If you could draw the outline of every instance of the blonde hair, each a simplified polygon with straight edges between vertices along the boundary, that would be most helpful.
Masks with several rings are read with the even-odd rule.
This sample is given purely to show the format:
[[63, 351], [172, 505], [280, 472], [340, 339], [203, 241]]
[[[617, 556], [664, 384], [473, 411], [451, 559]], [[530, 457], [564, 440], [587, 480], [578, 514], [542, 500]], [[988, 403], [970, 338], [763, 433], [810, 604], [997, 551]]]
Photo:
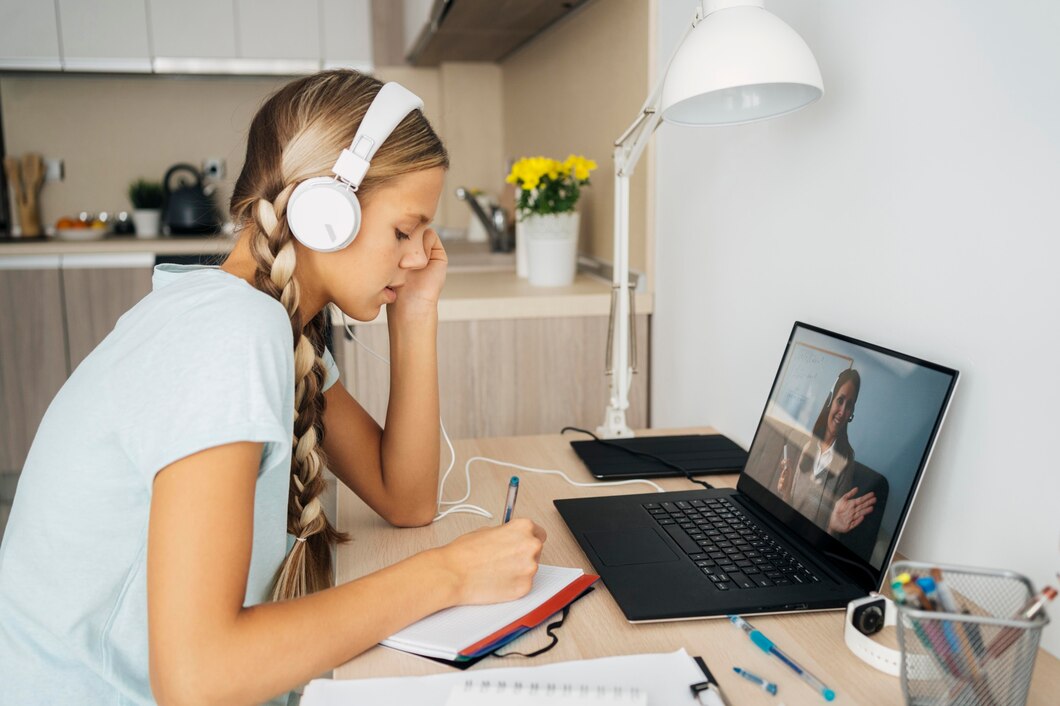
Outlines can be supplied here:
[[[230, 208], [234, 222], [249, 233], [249, 245], [257, 266], [253, 286], [279, 300], [290, 317], [294, 341], [295, 407], [287, 529], [297, 540], [276, 573], [273, 600], [295, 598], [327, 587], [333, 584], [331, 549], [335, 543], [349, 539], [331, 525], [320, 504], [326, 460], [321, 446], [325, 431], [323, 427], [325, 367], [322, 357], [328, 324], [326, 308], [308, 322], [301, 321], [294, 240], [286, 219], [287, 202], [298, 183], [312, 177], [328, 175], [341, 150], [349, 146], [366, 111], [383, 84], [379, 80], [350, 70], [326, 71], [291, 82], [272, 95], [259, 110], [251, 124], [244, 167], [234, 187]], [[447, 152], [421, 111], [412, 111], [381, 145], [358, 192], [362, 205], [375, 189], [396, 176], [425, 169], [448, 166]]]

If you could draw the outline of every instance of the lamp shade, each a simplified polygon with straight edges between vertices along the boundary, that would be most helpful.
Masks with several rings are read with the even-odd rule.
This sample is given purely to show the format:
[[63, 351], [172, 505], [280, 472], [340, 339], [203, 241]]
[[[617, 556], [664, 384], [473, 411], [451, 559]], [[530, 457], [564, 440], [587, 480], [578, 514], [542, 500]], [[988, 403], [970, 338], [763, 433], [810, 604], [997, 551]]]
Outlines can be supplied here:
[[708, 13], [694, 28], [674, 55], [662, 89], [660, 109], [663, 121], [690, 126], [731, 125], [770, 118], [797, 110], [815, 101], [823, 95], [823, 83], [820, 71], [812, 52], [798, 33], [755, 1], [733, 5], [731, 1], [716, 4], [725, 6]]

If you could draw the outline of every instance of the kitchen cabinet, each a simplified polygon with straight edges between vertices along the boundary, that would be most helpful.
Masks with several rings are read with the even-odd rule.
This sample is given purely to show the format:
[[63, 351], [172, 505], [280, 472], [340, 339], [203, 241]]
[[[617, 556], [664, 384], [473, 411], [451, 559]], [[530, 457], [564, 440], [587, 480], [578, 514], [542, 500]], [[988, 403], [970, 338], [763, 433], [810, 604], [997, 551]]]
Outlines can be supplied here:
[[54, 1], [0, 0], [0, 69], [25, 70], [58, 70], [62, 68], [56, 10]]
[[108, 0], [102, 4], [96, 0], [0, 0], [0, 69], [197, 74], [309, 74], [323, 68], [348, 67], [368, 72], [374, 68], [371, 0], [322, 0], [292, 3], [285, 0]]
[[69, 371], [73, 371], [94, 348], [110, 333], [121, 316], [151, 291], [151, 280], [154, 255], [150, 253], [132, 253], [113, 255], [63, 255], [62, 278]]
[[0, 364], [0, 472], [19, 472], [45, 410], [68, 376], [113, 328], [119, 317], [150, 291], [154, 256], [150, 252], [102, 255], [28, 256], [0, 259]]
[[[603, 372], [608, 320], [604, 315], [519, 319], [492, 319], [440, 322], [438, 336], [439, 393], [442, 419], [451, 438], [461, 438], [553, 433], [568, 425], [593, 430], [602, 422], [608, 394], [608, 379]], [[333, 348], [346, 388], [380, 424], [384, 423], [389, 392], [389, 369], [335, 328]], [[637, 316], [639, 372], [634, 378], [627, 418], [632, 429], [648, 427], [648, 366], [649, 316]], [[388, 330], [384, 324], [356, 325], [355, 336], [382, 356], [389, 356]]]
[[322, 31], [322, 57], [324, 69], [339, 68], [350, 68], [362, 71], [371, 71], [374, 65], [373, 58], [373, 34], [371, 0], [322, 0], [321, 9], [323, 14]]
[[67, 378], [68, 368], [64, 328], [62, 286], [58, 256], [36, 256], [21, 258], [0, 259], [0, 417], [0, 474], [16, 474], [20, 471], [39, 424], [50, 402]]
[[318, 2], [291, 2], [287, 0], [235, 0], [236, 14], [236, 44], [239, 55], [242, 59], [255, 62], [265, 62], [261, 69], [267, 69], [266, 64], [273, 62], [285, 62], [291, 70], [296, 70], [296, 63], [304, 66], [299, 72], [310, 73], [319, 69], [321, 56], [320, 36], [322, 28]]
[[[521, 0], [517, 2], [490, 0], [434, 0], [427, 15], [419, 20], [422, 28], [406, 58], [415, 66], [437, 66], [443, 62], [459, 62], [476, 61], [499, 62], [590, 0], [569, 0], [565, 2], [554, 0]], [[422, 13], [425, 4], [411, 0], [405, 4], [406, 10]], [[411, 37], [416, 32], [406, 20], [406, 37]]]
[[236, 26], [234, 3], [214, 0], [147, 0], [150, 38], [153, 50], [154, 71], [198, 73], [209, 69], [210, 62], [220, 65], [223, 61], [237, 59], [235, 38]]
[[144, 0], [57, 0], [59, 32], [62, 43], [62, 66], [67, 71], [120, 72], [151, 72], [151, 58], [148, 39], [147, 8]]

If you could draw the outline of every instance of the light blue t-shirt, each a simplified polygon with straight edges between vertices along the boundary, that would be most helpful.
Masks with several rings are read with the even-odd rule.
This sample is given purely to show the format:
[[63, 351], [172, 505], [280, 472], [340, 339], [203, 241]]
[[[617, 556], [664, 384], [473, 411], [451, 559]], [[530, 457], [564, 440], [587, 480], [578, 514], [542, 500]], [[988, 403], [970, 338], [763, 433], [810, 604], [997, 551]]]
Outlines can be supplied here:
[[[238, 278], [215, 268], [164, 265], [154, 268], [153, 291], [120, 319], [113, 331], [74, 371], [46, 412], [25, 462], [0, 550], [0, 702], [15, 704], [154, 704], [149, 681], [146, 572], [148, 521], [154, 475], [172, 462], [207, 448], [239, 441], [265, 442], [255, 493], [253, 545], [245, 604], [267, 601], [270, 583], [288, 548], [286, 525], [294, 402], [292, 335], [289, 319], [281, 304]], [[329, 386], [339, 376], [330, 353], [326, 353]]]

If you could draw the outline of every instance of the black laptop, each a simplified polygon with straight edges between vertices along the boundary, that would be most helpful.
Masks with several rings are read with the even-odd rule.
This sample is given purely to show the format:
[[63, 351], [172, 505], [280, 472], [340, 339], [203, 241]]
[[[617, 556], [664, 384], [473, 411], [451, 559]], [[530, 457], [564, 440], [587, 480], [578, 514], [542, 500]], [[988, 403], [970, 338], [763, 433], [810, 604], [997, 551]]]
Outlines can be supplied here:
[[880, 588], [958, 381], [958, 371], [799, 322], [795, 323], [736, 488], [554, 500], [557, 509], [626, 616], [632, 622], [686, 619], [726, 615], [835, 609]]

